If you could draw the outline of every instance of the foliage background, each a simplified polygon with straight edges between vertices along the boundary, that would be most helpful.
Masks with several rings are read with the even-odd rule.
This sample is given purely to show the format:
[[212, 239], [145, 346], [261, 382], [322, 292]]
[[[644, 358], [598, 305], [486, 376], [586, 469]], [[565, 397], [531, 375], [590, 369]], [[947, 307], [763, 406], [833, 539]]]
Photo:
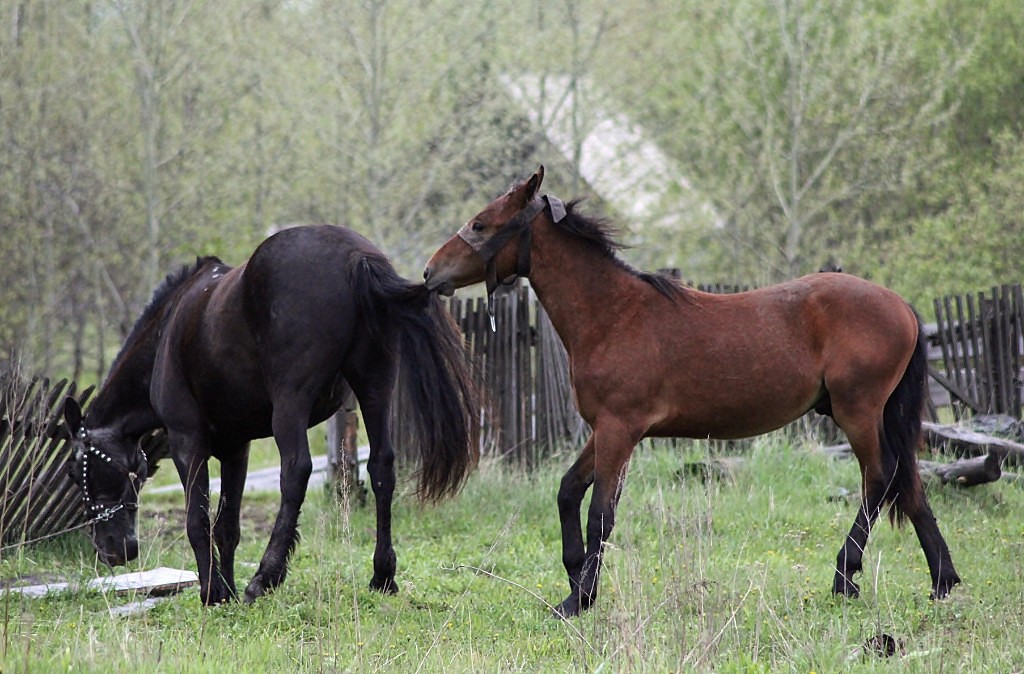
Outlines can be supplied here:
[[574, 90], [572, 123], [582, 137], [596, 121], [597, 106], [610, 106], [643, 128], [720, 217], [720, 227], [664, 229], [643, 221], [619, 221], [632, 244], [629, 259], [642, 267], [682, 266], [686, 278], [705, 282], [766, 283], [813, 271], [831, 257], [847, 270], [892, 286], [928, 313], [933, 296], [1022, 280], [1024, 196], [1024, 16], [1015, 0], [904, 0], [894, 3], [875, 0], [589, 0], [456, 2], [452, 0], [0, 0], [0, 351], [30, 370], [97, 380], [160, 278], [200, 254], [217, 254], [232, 265], [241, 262], [274, 225], [328, 221], [351, 226], [380, 244], [406, 276], [416, 277], [427, 255], [474, 211], [542, 162], [548, 167], [548, 190], [564, 196], [597, 196], [590, 208], [609, 209], [579, 176], [579, 154], [561, 158], [500, 86], [501, 76], [531, 74]]

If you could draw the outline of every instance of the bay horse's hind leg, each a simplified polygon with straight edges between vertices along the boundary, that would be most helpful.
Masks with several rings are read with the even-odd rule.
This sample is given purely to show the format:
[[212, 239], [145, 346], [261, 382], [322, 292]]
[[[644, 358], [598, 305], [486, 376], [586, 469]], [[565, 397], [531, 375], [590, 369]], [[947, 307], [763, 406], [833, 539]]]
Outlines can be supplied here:
[[853, 579], [854, 575], [862, 570], [862, 557], [871, 529], [879, 514], [887, 490], [890, 486], [884, 478], [881, 470], [880, 451], [877, 440], [873, 443], [855, 442], [848, 432], [848, 437], [860, 463], [862, 482], [862, 502], [852, 527], [837, 557], [833, 587], [833, 594], [854, 597], [859, 596], [859, 587]]
[[898, 518], [904, 516], [911, 520], [927, 560], [931, 576], [933, 598], [943, 598], [960, 579], [954, 568], [947, 545], [939, 530], [916, 473], [917, 469], [912, 453], [916, 448], [885, 448], [879, 431], [872, 428], [874, 424], [856, 425], [847, 420], [845, 430], [860, 464], [862, 477], [863, 502], [846, 540], [837, 557], [833, 589], [834, 594], [855, 597], [859, 595], [859, 588], [853, 580], [853, 575], [862, 570], [862, 556], [871, 528], [886, 502], [899, 509], [894, 515]]
[[245, 591], [245, 602], [251, 602], [282, 583], [286, 575], [289, 557], [298, 540], [297, 525], [301, 507], [304, 501], [312, 466], [307, 436], [307, 424], [312, 406], [311, 401], [299, 391], [289, 396], [275, 395], [272, 422], [273, 433], [281, 458], [281, 469], [280, 478], [281, 500], [276, 520], [266, 549], [257, 571]]
[[939, 530], [934, 516], [923, 492], [920, 499], [905, 509], [907, 517], [911, 520], [927, 561], [932, 581], [932, 599], [940, 599], [946, 597], [951, 589], [961, 581], [953, 565], [947, 545]]

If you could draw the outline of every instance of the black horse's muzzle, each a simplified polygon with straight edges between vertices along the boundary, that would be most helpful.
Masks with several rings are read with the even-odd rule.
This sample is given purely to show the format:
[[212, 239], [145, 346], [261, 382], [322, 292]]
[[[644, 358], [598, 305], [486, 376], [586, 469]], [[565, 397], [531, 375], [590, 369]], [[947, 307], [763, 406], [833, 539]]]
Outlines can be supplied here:
[[137, 539], [133, 537], [120, 539], [113, 535], [107, 535], [100, 541], [94, 539], [93, 544], [99, 560], [106, 565], [110, 567], [122, 566], [138, 557], [139, 547]]

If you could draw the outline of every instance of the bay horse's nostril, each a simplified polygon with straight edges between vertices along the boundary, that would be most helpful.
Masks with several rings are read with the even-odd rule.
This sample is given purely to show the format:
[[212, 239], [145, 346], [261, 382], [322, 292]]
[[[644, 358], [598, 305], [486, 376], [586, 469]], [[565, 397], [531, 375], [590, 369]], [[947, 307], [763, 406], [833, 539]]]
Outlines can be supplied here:
[[423, 277], [425, 281], [428, 280], [431, 273], [431, 271], [429, 267], [428, 267], [424, 269], [423, 273]]

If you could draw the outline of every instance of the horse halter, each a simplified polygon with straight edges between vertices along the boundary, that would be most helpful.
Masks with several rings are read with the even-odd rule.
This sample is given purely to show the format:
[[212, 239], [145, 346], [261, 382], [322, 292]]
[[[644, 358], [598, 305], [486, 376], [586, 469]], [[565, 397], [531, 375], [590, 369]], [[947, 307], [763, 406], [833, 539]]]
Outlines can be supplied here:
[[[94, 446], [84, 425], [79, 430], [77, 435], [85, 447], [76, 451], [75, 460], [81, 467], [81, 486], [86, 513], [91, 517], [89, 524], [109, 521], [120, 510], [134, 511], [138, 510], [138, 493], [141, 483], [137, 489], [134, 483], [140, 478], [137, 472], [130, 470], [107, 454]], [[100, 462], [116, 470], [127, 478], [127, 483], [119, 501], [113, 502], [104, 502], [93, 498], [89, 490], [88, 470], [90, 457], [94, 457]], [[143, 449], [139, 447], [143, 464], [148, 464], [148, 459]]]
[[[474, 231], [468, 223], [458, 230], [457, 235], [464, 241], [478, 254], [485, 264], [485, 279], [488, 297], [493, 294], [498, 285], [511, 285], [516, 278], [529, 276], [530, 270], [531, 224], [534, 218], [546, 208], [550, 209], [553, 222], [557, 223], [566, 217], [565, 203], [554, 197], [546, 195], [534, 199], [505, 224], [498, 232], [488, 238]], [[495, 259], [499, 251], [516, 235], [520, 235], [516, 273], [498, 282]]]

